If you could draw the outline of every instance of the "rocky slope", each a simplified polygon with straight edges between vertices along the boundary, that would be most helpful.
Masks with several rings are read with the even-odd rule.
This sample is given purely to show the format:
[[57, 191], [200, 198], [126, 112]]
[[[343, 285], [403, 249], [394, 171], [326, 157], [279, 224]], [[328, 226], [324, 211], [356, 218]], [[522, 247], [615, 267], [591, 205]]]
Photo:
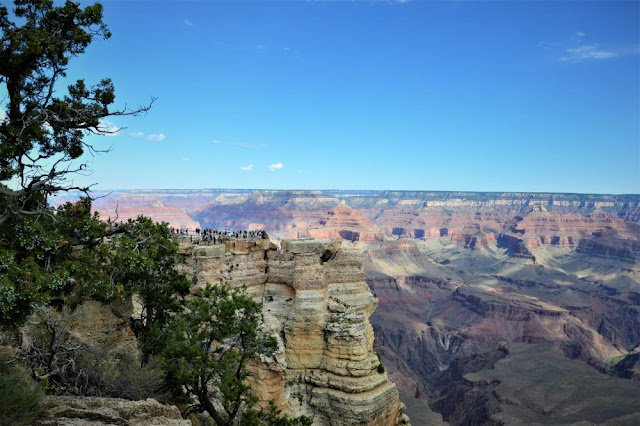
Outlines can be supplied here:
[[330, 210], [319, 220], [315, 223], [309, 224], [308, 234], [315, 238], [339, 238], [354, 242], [358, 241], [369, 242], [379, 240], [382, 236], [378, 227], [360, 211], [349, 207], [346, 203], [342, 203]]
[[[507, 356], [496, 362], [494, 368], [475, 373], [465, 374], [463, 383], [459, 385], [446, 397], [436, 402], [442, 411], [454, 413], [454, 424], [581, 424], [587, 420], [606, 425], [632, 425], [640, 423], [640, 387], [633, 382], [617, 378], [604, 376], [581, 362], [567, 359], [546, 345], [514, 344], [509, 346]], [[479, 406], [477, 400], [482, 400], [483, 404]]]
[[256, 242], [244, 241], [227, 241], [226, 245], [196, 246], [184, 243], [181, 250], [188, 262], [191, 273], [198, 277], [200, 284], [227, 282], [237, 288], [246, 288], [251, 295], [264, 303], [265, 332], [273, 334], [278, 340], [279, 350], [275, 357], [263, 360], [256, 368], [257, 378], [254, 388], [262, 400], [273, 399], [284, 412], [294, 415], [307, 415], [313, 417], [315, 425], [396, 425], [409, 423], [395, 386], [388, 378], [373, 348], [374, 337], [369, 318], [377, 306], [377, 301], [367, 287], [360, 252], [341, 246], [341, 240], [282, 240], [282, 249], [278, 250], [268, 239]]
[[[385, 244], [367, 249], [367, 280], [372, 290], [380, 299], [380, 307], [372, 319], [376, 335], [376, 348], [382, 354], [391, 376], [404, 393], [429, 400], [432, 409], [441, 413], [448, 422], [457, 423], [480, 420], [465, 419], [462, 411], [441, 401], [456, 401], [489, 411], [505, 409], [501, 404], [508, 404], [506, 397], [488, 406], [487, 394], [469, 385], [465, 378], [468, 373], [490, 371], [496, 362], [507, 354], [509, 345], [516, 343], [534, 344], [547, 343], [563, 356], [577, 361], [605, 380], [607, 372], [613, 372], [618, 376], [637, 380], [635, 355], [628, 355], [640, 343], [640, 284], [640, 268], [626, 262], [609, 260], [559, 248], [553, 257], [540, 254], [536, 266], [528, 260], [510, 257], [506, 251], [468, 250], [453, 244], [435, 250], [424, 243], [405, 241], [401, 247], [396, 243], [392, 252]], [[578, 385], [570, 373], [561, 375], [570, 386]], [[604, 397], [598, 390], [594, 388], [593, 397]], [[640, 390], [640, 383], [625, 385]], [[622, 359], [614, 369], [611, 363]], [[554, 391], [550, 380], [548, 392]], [[512, 374], [522, 374], [516, 368]]]

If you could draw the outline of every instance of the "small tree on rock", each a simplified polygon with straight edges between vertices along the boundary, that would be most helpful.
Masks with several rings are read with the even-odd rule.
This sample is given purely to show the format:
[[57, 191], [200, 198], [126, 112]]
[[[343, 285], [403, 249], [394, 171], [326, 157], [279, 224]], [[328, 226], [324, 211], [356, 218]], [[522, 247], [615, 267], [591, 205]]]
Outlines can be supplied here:
[[272, 403], [268, 409], [256, 411], [253, 407], [257, 401], [246, 380], [250, 376], [249, 363], [261, 356], [272, 356], [278, 347], [273, 336], [262, 335], [258, 328], [261, 317], [261, 306], [243, 293], [224, 286], [209, 286], [197, 290], [192, 298], [186, 302], [184, 311], [176, 315], [163, 331], [165, 345], [161, 352], [168, 382], [177, 392], [183, 394], [189, 406], [186, 414], [207, 412], [219, 426], [240, 424], [245, 425], [311, 425], [311, 420], [305, 417], [291, 419], [282, 416]]
[[143, 354], [143, 362], [146, 362], [151, 354], [156, 353], [163, 337], [159, 333], [170, 319], [171, 315], [181, 310], [184, 297], [189, 293], [192, 283], [185, 274], [177, 270], [176, 266], [179, 262], [178, 245], [173, 239], [167, 224], [154, 222], [149, 218], [140, 216], [135, 220], [131, 220], [119, 226], [118, 233], [110, 243], [112, 279], [109, 284], [104, 283], [107, 287], [102, 293], [109, 292], [114, 283], [117, 292], [126, 296], [137, 295], [142, 304], [141, 317], [134, 320], [133, 328], [140, 341]]

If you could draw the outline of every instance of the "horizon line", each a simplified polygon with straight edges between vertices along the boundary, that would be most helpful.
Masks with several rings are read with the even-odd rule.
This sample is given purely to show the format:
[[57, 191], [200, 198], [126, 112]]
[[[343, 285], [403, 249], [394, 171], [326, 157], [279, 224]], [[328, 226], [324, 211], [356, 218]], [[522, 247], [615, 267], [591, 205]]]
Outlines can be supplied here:
[[[543, 191], [494, 191], [450, 190], [434, 190], [414, 189], [416, 190], [386, 189], [307, 189], [292, 188], [284, 189], [248, 188], [202, 187], [204, 188], [119, 188], [97, 189], [89, 192], [140, 191], [276, 191], [283, 192], [288, 191], [327, 192], [347, 192], [351, 191], [358, 192], [396, 192], [409, 193], [413, 192], [428, 193], [459, 193], [482, 194], [522, 194], [543, 195], [547, 194], [552, 195], [581, 195], [586, 196], [590, 195], [603, 196], [635, 196], [640, 197], [640, 193], [607, 193], [585, 192], [565, 192]], [[69, 191], [70, 192], [82, 192], [77, 190]]]

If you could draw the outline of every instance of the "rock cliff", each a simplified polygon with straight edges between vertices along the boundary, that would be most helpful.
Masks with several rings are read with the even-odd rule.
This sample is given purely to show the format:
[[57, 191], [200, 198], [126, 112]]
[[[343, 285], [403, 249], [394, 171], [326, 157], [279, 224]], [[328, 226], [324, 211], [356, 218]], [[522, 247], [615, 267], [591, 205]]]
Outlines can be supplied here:
[[372, 425], [389, 426], [409, 423], [395, 385], [390, 381], [373, 348], [374, 337], [369, 318], [379, 303], [367, 286], [360, 252], [342, 246], [342, 240], [283, 240], [280, 251], [268, 241], [227, 241], [225, 245], [201, 246], [181, 245], [190, 272], [198, 277], [200, 284], [226, 282], [236, 288], [245, 288], [249, 294], [263, 302], [264, 330], [278, 339], [279, 351], [273, 358], [262, 360], [255, 368], [257, 377], [254, 388], [262, 400], [273, 400], [284, 412], [295, 416], [303, 414], [313, 417], [315, 425]]

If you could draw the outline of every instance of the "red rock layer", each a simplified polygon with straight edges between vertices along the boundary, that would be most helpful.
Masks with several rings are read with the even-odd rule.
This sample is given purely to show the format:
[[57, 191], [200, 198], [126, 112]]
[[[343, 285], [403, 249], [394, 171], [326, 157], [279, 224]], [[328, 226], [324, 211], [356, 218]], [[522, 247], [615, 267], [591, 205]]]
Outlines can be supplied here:
[[346, 203], [342, 203], [330, 210], [315, 223], [309, 225], [308, 233], [311, 237], [318, 238], [340, 238], [354, 242], [359, 241], [368, 242], [375, 241], [381, 237], [379, 228], [359, 210], [350, 208]]

